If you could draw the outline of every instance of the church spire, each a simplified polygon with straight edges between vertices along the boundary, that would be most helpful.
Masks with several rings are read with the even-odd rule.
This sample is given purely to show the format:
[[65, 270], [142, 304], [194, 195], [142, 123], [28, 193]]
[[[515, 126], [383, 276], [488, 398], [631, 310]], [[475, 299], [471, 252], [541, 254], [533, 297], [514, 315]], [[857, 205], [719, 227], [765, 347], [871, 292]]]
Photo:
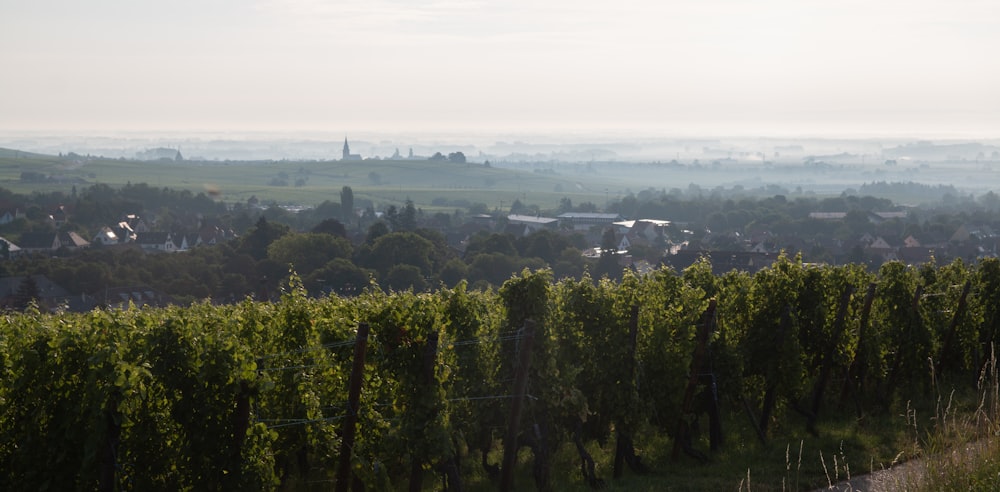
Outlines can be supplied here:
[[358, 154], [351, 154], [350, 149], [347, 138], [345, 137], [343, 149], [342, 160], [351, 161], [362, 160], [362, 157]]

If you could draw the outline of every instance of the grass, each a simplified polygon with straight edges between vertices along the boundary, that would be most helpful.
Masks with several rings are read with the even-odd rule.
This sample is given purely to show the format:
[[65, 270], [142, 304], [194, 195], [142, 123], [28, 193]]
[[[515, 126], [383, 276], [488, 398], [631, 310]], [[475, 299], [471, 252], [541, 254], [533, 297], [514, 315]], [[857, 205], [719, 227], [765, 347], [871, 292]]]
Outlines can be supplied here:
[[970, 408], [957, 403], [953, 392], [945, 398], [939, 396], [933, 419], [933, 423], [924, 433], [914, 424], [914, 445], [925, 452], [924, 458], [906, 473], [893, 476], [887, 479], [891, 487], [917, 491], [961, 490], [974, 491], [1000, 491], [1000, 384], [995, 356], [983, 372], [978, 382], [979, 396], [977, 404]]
[[[725, 417], [726, 442], [720, 451], [711, 455], [711, 461], [703, 464], [686, 455], [674, 461], [671, 456], [673, 441], [663, 433], [649, 429], [636, 444], [638, 453], [653, 472], [641, 475], [626, 469], [621, 479], [611, 478], [614, 450], [613, 441], [602, 447], [593, 441], [586, 446], [597, 463], [597, 473], [605, 481], [605, 490], [654, 491], [754, 490], [760, 491], [811, 490], [825, 487], [829, 484], [887, 466], [906, 448], [909, 456], [910, 433], [900, 420], [888, 417], [871, 418], [859, 423], [852, 414], [836, 414], [820, 421], [818, 438], [805, 431], [805, 419], [795, 414], [787, 414], [772, 431], [768, 445], [761, 444], [747, 423], [745, 414], [734, 410]], [[583, 491], [592, 490], [582, 481], [579, 471], [579, 460], [571, 443], [565, 443], [554, 458], [552, 468], [554, 489], [562, 491]], [[479, 457], [465, 457], [466, 468], [463, 477], [468, 477], [467, 491], [494, 491], [497, 485], [484, 477], [477, 466]], [[530, 474], [531, 454], [525, 450], [520, 455], [516, 490], [534, 490]], [[708, 443], [706, 437], [695, 444], [696, 449], [708, 452]]]
[[[5, 151], [0, 154], [0, 186], [17, 193], [61, 191], [69, 194], [72, 188], [99, 183], [117, 187], [130, 183], [141, 183], [198, 193], [210, 188], [220, 191], [223, 201], [244, 201], [253, 196], [266, 203], [316, 205], [325, 200], [339, 201], [339, 193], [343, 186], [352, 186], [356, 200], [372, 200], [377, 206], [401, 205], [408, 199], [425, 209], [451, 210], [482, 202], [491, 209], [510, 204], [516, 199], [545, 208], [555, 208], [564, 196], [577, 203], [587, 201], [603, 204], [610, 193], [621, 194], [625, 185], [606, 176], [583, 172], [569, 174], [537, 173], [530, 169], [517, 170], [435, 161], [158, 161], [143, 161], [96, 158], [79, 160]], [[60, 177], [62, 181], [30, 182], [20, 181], [21, 173], [27, 171]], [[287, 185], [275, 185], [276, 180], [285, 181]], [[442, 204], [434, 206], [435, 199]]]
[[[709, 490], [784, 491], [821, 490], [838, 483], [892, 468], [903, 472], [879, 475], [875, 485], [867, 485], [856, 490], [906, 490], [927, 491], [950, 490], [1000, 490], [1000, 396], [995, 371], [982, 380], [978, 391], [949, 389], [923, 401], [899, 400], [887, 409], [858, 420], [853, 411], [826, 408], [818, 424], [818, 438], [805, 431], [805, 418], [788, 411], [776, 420], [767, 445], [760, 443], [742, 413], [730, 408], [723, 422], [726, 439], [722, 449], [703, 464], [685, 455], [674, 461], [671, 456], [673, 440], [650, 428], [636, 444], [637, 451], [653, 472], [639, 476], [627, 468], [622, 478], [612, 479], [613, 441], [603, 446], [590, 442], [586, 447], [597, 463], [597, 473], [604, 481], [606, 490], [687, 492]], [[571, 443], [562, 444], [551, 465], [554, 491], [592, 491], [580, 478], [580, 462]], [[463, 458], [466, 491], [496, 491], [496, 484], [483, 476], [477, 455]], [[531, 451], [521, 450], [514, 490], [535, 490], [531, 475]], [[708, 453], [707, 436], [695, 443], [696, 448]], [[426, 477], [439, 489], [442, 485], [438, 478]], [[852, 490], [847, 485], [838, 490]]]

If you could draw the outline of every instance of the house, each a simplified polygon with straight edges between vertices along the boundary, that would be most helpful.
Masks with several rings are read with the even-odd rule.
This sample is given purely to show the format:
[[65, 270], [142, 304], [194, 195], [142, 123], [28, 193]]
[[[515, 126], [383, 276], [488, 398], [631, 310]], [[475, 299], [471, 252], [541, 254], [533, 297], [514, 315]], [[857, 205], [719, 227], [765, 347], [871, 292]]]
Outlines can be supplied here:
[[118, 244], [121, 242], [117, 234], [109, 227], [103, 226], [92, 239], [91, 242], [95, 244], [99, 244], [103, 246], [108, 246]]
[[121, 227], [123, 222], [132, 231], [136, 233], [145, 232], [150, 232], [151, 230], [146, 221], [136, 214], [125, 214], [119, 226]]
[[0, 260], [13, 258], [21, 254], [21, 248], [8, 240], [6, 238], [0, 237]]
[[90, 246], [90, 242], [86, 240], [76, 232], [69, 231], [60, 233], [58, 239], [59, 239], [60, 247], [69, 249], [70, 250], [76, 250], [86, 248]]
[[187, 234], [180, 234], [180, 244], [177, 245], [180, 251], [187, 251], [199, 245], [200, 243], [200, 235], [197, 233], [191, 233]]
[[632, 247], [632, 243], [629, 238], [628, 234], [616, 234], [617, 246], [617, 250], [627, 252]]
[[846, 212], [810, 212], [808, 216], [810, 219], [823, 220], [842, 220], [847, 216]]
[[19, 241], [22, 252], [27, 253], [51, 253], [57, 250], [62, 246], [59, 240], [59, 234], [52, 232], [27, 232], [22, 234]]
[[908, 212], [904, 211], [898, 211], [896, 212], [872, 212], [870, 220], [874, 223], [880, 223], [888, 220], [897, 219], [906, 219], [908, 216]]
[[496, 224], [496, 219], [492, 215], [486, 214], [477, 214], [472, 216], [471, 215], [469, 222], [475, 224], [477, 228], [481, 228], [492, 229]]
[[905, 246], [900, 248], [897, 254], [898, 259], [908, 265], [919, 265], [928, 263], [934, 261], [935, 249], [917, 246], [909, 247]]
[[897, 252], [897, 248], [893, 247], [882, 237], [876, 237], [864, 250], [867, 256], [878, 259], [882, 263], [893, 261], [897, 261], [900, 259]]
[[878, 237], [868, 245], [868, 249], [878, 252], [890, 251], [894, 249], [883, 237]]
[[773, 250], [776, 249], [772, 246], [769, 246], [767, 242], [763, 241], [757, 243], [750, 248], [749, 251], [755, 253], [759, 253], [763, 254], [770, 253], [774, 253], [778, 252]]
[[199, 231], [196, 238], [188, 238], [188, 243], [190, 247], [195, 247], [201, 245], [214, 245], [222, 243], [237, 236], [232, 230], [226, 230], [216, 226], [204, 226]]
[[5, 225], [11, 223], [15, 220], [19, 218], [23, 218], [27, 215], [17, 208], [7, 210], [3, 210], [0, 214], [0, 225]]
[[129, 223], [128, 221], [121, 221], [112, 229], [120, 243], [129, 243], [135, 241], [136, 237], [136, 232]]
[[512, 214], [507, 216], [508, 225], [523, 225], [523, 231], [520, 235], [526, 235], [543, 229], [558, 230], [559, 219], [546, 217]]
[[666, 240], [665, 228], [672, 223], [669, 221], [650, 219], [619, 221], [613, 223], [616, 234], [623, 234], [627, 236], [630, 244], [641, 245], [652, 245], [665, 244]]
[[531, 233], [526, 224], [507, 224], [503, 230], [503, 234], [508, 234], [513, 236], [516, 238], [524, 237], [529, 235]]
[[165, 307], [175, 303], [174, 299], [168, 295], [160, 293], [147, 286], [136, 286], [132, 287], [126, 287], [108, 288], [91, 296], [99, 304], [110, 308], [123, 309], [127, 309], [131, 305], [137, 307], [147, 306], [156, 307]]
[[29, 300], [23, 298], [25, 289], [34, 290], [31, 294], [42, 311], [55, 311], [61, 309], [76, 312], [83, 312], [91, 310], [96, 305], [92, 299], [85, 296], [74, 295], [62, 287], [56, 284], [43, 275], [30, 275], [31, 287], [26, 287], [29, 277], [21, 276], [16, 276], [0, 278], [0, 306], [4, 309], [15, 309]]
[[60, 228], [67, 222], [69, 215], [64, 205], [59, 205], [48, 217], [50, 221], [56, 228]]
[[561, 225], [574, 230], [589, 230], [595, 226], [610, 226], [619, 221], [623, 221], [623, 217], [619, 214], [599, 213], [571, 212], [566, 212], [558, 216]]
[[971, 235], [968, 229], [965, 225], [960, 225], [950, 238], [948, 242], [965, 242], [970, 240]]
[[[867, 214], [869, 222], [876, 224], [882, 223], [888, 220], [897, 219], [905, 219], [909, 214], [904, 211], [899, 212], [870, 212]], [[807, 215], [810, 219], [831, 221], [840, 220], [844, 220], [847, 216], [847, 212], [811, 212]]]
[[135, 241], [143, 250], [151, 252], [174, 252], [178, 250], [178, 247], [174, 241], [170, 232], [144, 232], [138, 233]]
[[744, 271], [752, 274], [773, 264], [780, 254], [766, 253], [758, 253], [742, 251], [713, 251], [682, 249], [673, 254], [665, 256], [662, 261], [666, 265], [672, 267], [675, 271], [680, 272], [687, 268], [702, 258], [706, 258], [711, 262], [713, 274], [721, 275], [733, 270]]

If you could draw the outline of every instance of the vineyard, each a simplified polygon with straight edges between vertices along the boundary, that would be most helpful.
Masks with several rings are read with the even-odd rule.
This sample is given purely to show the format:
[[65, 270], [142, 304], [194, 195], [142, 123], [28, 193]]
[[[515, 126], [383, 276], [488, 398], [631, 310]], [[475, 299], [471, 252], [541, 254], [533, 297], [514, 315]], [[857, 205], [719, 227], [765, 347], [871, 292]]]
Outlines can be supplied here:
[[[914, 267], [888, 262], [875, 275], [858, 266], [813, 266], [785, 256], [755, 275], [736, 272], [715, 276], [706, 260], [682, 272], [662, 270], [621, 280], [554, 280], [550, 271], [522, 272], [494, 292], [468, 291], [464, 286], [427, 293], [368, 291], [357, 297], [310, 298], [293, 274], [279, 302], [98, 311], [82, 314], [9, 313], [0, 329], [0, 490], [383, 490], [466, 489], [471, 476], [502, 490], [533, 483], [538, 490], [560, 489], [552, 469], [558, 452], [574, 454], [576, 483], [599, 487], [623, 475], [654, 473], [639, 444], [658, 438], [672, 444], [671, 459], [708, 463], [733, 431], [722, 424], [743, 426], [765, 444], [777, 425], [800, 425], [816, 435], [825, 415], [844, 407], [859, 417], [887, 412], [899, 400], [930, 393], [944, 380], [974, 386], [990, 357], [1000, 326], [1000, 260]], [[614, 454], [609, 470], [595, 465], [594, 444]]]

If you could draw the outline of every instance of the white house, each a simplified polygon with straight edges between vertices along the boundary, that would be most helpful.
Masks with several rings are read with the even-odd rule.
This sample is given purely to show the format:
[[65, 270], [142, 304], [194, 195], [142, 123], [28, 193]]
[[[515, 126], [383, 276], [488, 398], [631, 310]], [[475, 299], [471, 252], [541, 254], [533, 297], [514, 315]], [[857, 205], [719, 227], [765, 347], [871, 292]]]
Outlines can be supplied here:
[[144, 232], [142, 233], [137, 233], [136, 243], [144, 250], [148, 251], [169, 252], [176, 252], [178, 248], [169, 232]]

